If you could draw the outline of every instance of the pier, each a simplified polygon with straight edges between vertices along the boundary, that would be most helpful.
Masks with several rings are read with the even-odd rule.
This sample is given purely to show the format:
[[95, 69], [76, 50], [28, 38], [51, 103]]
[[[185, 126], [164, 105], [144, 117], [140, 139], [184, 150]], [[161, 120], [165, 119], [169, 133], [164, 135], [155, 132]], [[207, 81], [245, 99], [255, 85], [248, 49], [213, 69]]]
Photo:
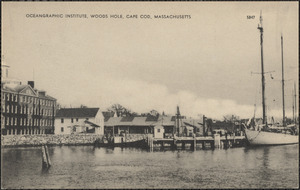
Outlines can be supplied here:
[[147, 141], [147, 148], [151, 150], [153, 150], [153, 148], [159, 148], [163, 149], [166, 148], [170, 148], [171, 150], [184, 149], [189, 149], [194, 151], [200, 148], [201, 149], [213, 149], [217, 148], [219, 149], [243, 146], [245, 142], [245, 136], [224, 136], [220, 137], [219, 135], [213, 135], [215, 136], [199, 137], [186, 137], [164, 138], [153, 138], [152, 136], [148, 136]]

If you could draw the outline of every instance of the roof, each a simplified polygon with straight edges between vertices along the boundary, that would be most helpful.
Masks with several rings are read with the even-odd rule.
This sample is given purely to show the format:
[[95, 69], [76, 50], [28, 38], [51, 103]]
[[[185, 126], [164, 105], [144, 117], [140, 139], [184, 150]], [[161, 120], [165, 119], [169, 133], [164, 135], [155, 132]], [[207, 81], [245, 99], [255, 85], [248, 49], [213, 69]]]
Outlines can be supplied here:
[[85, 120], [84, 123], [86, 123], [93, 127], [100, 127], [100, 126], [94, 123], [87, 120]]
[[116, 113], [109, 111], [106, 111], [102, 112], [102, 113], [104, 117], [104, 121], [106, 122], [110, 117], [114, 117], [114, 114]]
[[4, 85], [3, 88], [5, 90], [18, 93], [25, 89], [28, 85], [18, 85], [12, 84], [14, 85]]
[[187, 126], [194, 127], [198, 127], [199, 128], [203, 126], [203, 120], [199, 119], [184, 119], [182, 120], [185, 125]]
[[95, 117], [97, 114], [99, 110], [99, 108], [62, 108], [57, 111], [56, 117]]
[[171, 117], [169, 116], [159, 116], [156, 120], [150, 119], [150, 121], [148, 117], [110, 117], [107, 121], [106, 120], [104, 125], [107, 126], [154, 126], [158, 125], [169, 126], [174, 126], [175, 122], [173, 121], [171, 121]]
[[[28, 88], [32, 91], [32, 94], [29, 94], [25, 93], [28, 95], [35, 96], [41, 98], [45, 98], [51, 100], [56, 100], [56, 99], [48, 95], [42, 95], [39, 93], [37, 93], [37, 89], [31, 89], [33, 88], [29, 85], [13, 84], [6, 84], [3, 86], [3, 90], [15, 93], [24, 93], [24, 90]], [[43, 92], [45, 92], [44, 90]]]

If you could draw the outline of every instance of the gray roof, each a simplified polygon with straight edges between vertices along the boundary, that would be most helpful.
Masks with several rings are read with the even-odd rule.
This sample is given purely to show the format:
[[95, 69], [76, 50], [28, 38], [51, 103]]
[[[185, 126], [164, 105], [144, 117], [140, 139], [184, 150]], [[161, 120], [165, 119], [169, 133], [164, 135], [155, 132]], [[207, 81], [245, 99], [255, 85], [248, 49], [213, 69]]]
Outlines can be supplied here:
[[56, 117], [72, 117], [76, 118], [83, 117], [95, 117], [97, 114], [99, 110], [99, 108], [62, 108], [57, 111]]

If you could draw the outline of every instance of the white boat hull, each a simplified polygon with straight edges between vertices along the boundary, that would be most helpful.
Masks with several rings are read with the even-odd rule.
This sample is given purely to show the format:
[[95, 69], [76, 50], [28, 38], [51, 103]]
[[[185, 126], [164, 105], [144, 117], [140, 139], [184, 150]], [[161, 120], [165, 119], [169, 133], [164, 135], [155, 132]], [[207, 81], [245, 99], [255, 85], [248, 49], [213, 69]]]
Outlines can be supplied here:
[[246, 137], [251, 146], [252, 145], [280, 145], [291, 144], [295, 144], [299, 143], [299, 136], [297, 135], [293, 135], [281, 133], [277, 133], [261, 131], [257, 131], [246, 129], [245, 130]]

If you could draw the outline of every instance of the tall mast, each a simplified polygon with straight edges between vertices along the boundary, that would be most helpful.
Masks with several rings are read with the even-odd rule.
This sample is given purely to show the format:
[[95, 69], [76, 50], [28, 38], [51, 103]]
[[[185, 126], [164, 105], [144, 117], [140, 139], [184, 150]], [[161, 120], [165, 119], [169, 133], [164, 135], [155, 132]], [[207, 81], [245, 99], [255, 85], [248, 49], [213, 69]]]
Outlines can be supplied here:
[[297, 96], [296, 92], [297, 94], [296, 89], [296, 83], [294, 83], [294, 94], [295, 92], [294, 96], [295, 108], [294, 107], [295, 111], [295, 125], [297, 123], [297, 119], [298, 115], [297, 114], [297, 103], [296, 96]]
[[282, 101], [283, 105], [282, 103], [283, 107], [283, 126], [286, 126], [285, 117], [285, 108], [284, 93], [284, 69], [283, 54], [283, 38], [281, 34], [281, 46], [282, 62]]
[[262, 100], [263, 116], [263, 124], [266, 124], [266, 118], [265, 101], [265, 81], [264, 72], [263, 55], [263, 32], [262, 19], [263, 21], [262, 16], [262, 12], [260, 12], [260, 24], [258, 24], [258, 28], [260, 32], [260, 37], [261, 53], [261, 72], [262, 78], [261, 76], [262, 84]]
[[293, 115], [293, 120], [295, 124], [295, 109], [294, 104], [295, 106], [294, 95], [294, 88], [292, 92], [293, 93], [292, 96], [293, 103], [292, 107]]

